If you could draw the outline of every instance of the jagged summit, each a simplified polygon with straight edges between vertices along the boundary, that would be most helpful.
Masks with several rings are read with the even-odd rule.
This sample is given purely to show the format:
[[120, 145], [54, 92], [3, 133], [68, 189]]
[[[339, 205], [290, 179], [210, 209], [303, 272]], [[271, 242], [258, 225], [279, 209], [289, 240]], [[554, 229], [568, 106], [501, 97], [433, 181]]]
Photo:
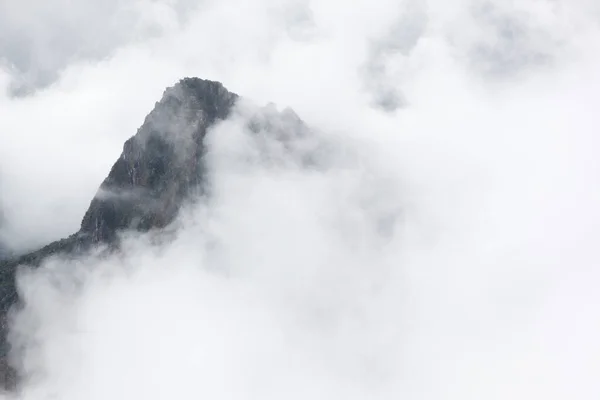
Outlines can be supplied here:
[[[68, 237], [50, 244], [36, 251], [7, 260], [0, 259], [0, 375], [5, 387], [13, 386], [17, 380], [14, 369], [7, 363], [9, 350], [6, 340], [8, 329], [8, 313], [12, 306], [19, 302], [15, 279], [16, 270], [19, 265], [37, 266], [50, 256], [59, 255], [76, 257], [100, 245], [107, 245], [109, 249], [118, 247], [119, 232], [127, 230], [144, 231], [163, 228], [175, 219], [185, 199], [192, 193], [202, 193], [205, 170], [203, 159], [205, 152], [204, 138], [209, 128], [230, 115], [238, 99], [238, 95], [230, 92], [219, 82], [194, 78], [184, 78], [173, 86], [166, 89], [162, 97], [145, 119], [137, 133], [125, 142], [122, 153], [99, 188], [82, 220], [80, 229]], [[273, 125], [278, 131], [286, 130], [293, 125], [292, 132], [300, 127], [299, 118], [290, 110], [285, 111], [274, 124], [268, 122], [274, 111], [269, 109], [254, 121], [260, 125]]]
[[204, 152], [203, 140], [208, 129], [217, 121], [226, 119], [230, 114], [239, 96], [230, 92], [219, 82], [194, 78], [185, 78], [164, 91], [162, 98], [148, 115], [134, 136], [125, 142], [122, 153], [99, 188], [82, 220], [80, 230], [67, 238], [54, 242], [39, 250], [0, 263], [0, 274], [4, 274], [21, 264], [36, 265], [49, 256], [61, 253], [71, 254], [82, 252], [99, 243], [114, 243], [119, 231], [130, 229], [141, 231], [164, 227], [174, 219], [184, 198], [193, 190], [198, 189], [202, 179], [202, 156]]
[[163, 227], [173, 220], [183, 199], [200, 181], [202, 174], [201, 160], [204, 149], [203, 140], [208, 128], [216, 122], [227, 118], [239, 96], [226, 90], [221, 83], [194, 78], [186, 78], [166, 90], [161, 100], [157, 103], [135, 135], [126, 142], [121, 155], [102, 184], [83, 219], [80, 232], [91, 237], [92, 241], [111, 241], [120, 229], [134, 228], [141, 231]]

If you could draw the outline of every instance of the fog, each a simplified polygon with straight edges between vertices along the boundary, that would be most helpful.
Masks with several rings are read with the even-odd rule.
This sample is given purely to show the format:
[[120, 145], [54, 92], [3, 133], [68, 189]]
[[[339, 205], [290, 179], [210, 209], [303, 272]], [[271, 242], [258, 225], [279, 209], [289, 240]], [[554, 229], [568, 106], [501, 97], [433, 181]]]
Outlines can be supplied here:
[[[76, 5], [60, 0], [6, 1], [0, 5], [0, 87], [0, 245], [19, 253], [75, 232], [88, 205], [128, 138], [134, 134], [165, 89], [186, 75], [221, 81], [225, 87], [257, 103], [290, 107], [315, 131], [310, 143], [297, 143], [285, 152], [273, 138], [260, 146], [244, 127], [243, 111], [209, 131], [207, 138], [210, 195], [187, 206], [174, 224], [174, 238], [159, 246], [150, 236], [127, 235], [124, 255], [73, 261], [55, 260], [18, 276], [25, 307], [16, 318], [11, 337], [26, 381], [16, 397], [26, 400], [131, 398], [294, 399], [596, 399], [600, 394], [599, 296], [600, 166], [597, 160], [600, 93], [600, 8], [594, 1], [532, 0], [517, 2], [492, 0], [368, 1], [185, 1], [81, 1]], [[324, 146], [312, 167], [299, 162], [303, 152]]]

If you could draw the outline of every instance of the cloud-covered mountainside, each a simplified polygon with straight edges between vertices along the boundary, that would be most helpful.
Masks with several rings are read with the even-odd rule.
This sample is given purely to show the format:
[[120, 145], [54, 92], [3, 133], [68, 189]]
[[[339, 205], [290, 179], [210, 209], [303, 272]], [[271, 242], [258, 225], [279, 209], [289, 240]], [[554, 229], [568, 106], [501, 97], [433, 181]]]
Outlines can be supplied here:
[[600, 295], [598, 291], [600, 256], [600, 135], [600, 2], [593, 0], [0, 0], [0, 260], [3, 380], [15, 390], [0, 394], [0, 400], [210, 399], [217, 400], [369, 400], [600, 399]]
[[[10, 358], [10, 347], [7, 341], [9, 325], [9, 311], [19, 303], [16, 282], [17, 267], [37, 267], [49, 258], [54, 257], [75, 259], [88, 256], [96, 250], [103, 249], [105, 255], [120, 249], [120, 237], [128, 231], [143, 232], [154, 231], [155, 235], [162, 236], [160, 230], [172, 223], [186, 202], [196, 201], [209, 195], [210, 191], [204, 160], [206, 153], [205, 138], [208, 130], [234, 114], [245, 114], [247, 129], [256, 135], [271, 136], [283, 146], [296, 145], [307, 138], [309, 130], [293, 111], [287, 109], [279, 113], [272, 104], [265, 108], [259, 108], [248, 103], [238, 106], [238, 95], [230, 92], [219, 82], [194, 78], [184, 78], [172, 87], [168, 88], [147, 117], [137, 133], [125, 142], [122, 153], [99, 188], [82, 220], [80, 229], [68, 237], [51, 243], [38, 250], [11, 258], [7, 250], [0, 254], [0, 270], [2, 275], [0, 313], [2, 324], [1, 346], [3, 350], [5, 385], [14, 385], [14, 373], [6, 363], [6, 357]], [[316, 166], [317, 152], [307, 148], [301, 154], [303, 163], [310, 163]]]

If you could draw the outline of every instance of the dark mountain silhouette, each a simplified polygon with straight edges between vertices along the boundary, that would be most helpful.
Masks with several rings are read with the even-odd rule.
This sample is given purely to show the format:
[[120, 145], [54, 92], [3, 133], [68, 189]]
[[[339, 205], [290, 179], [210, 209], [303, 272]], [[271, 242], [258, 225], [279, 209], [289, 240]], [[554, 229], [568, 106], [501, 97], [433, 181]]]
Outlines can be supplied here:
[[[79, 231], [66, 238], [49, 244], [39, 250], [10, 259], [0, 260], [0, 373], [5, 387], [14, 387], [18, 379], [15, 369], [10, 366], [9, 358], [10, 350], [6, 337], [9, 327], [10, 312], [19, 302], [15, 279], [17, 268], [22, 266], [36, 267], [51, 256], [77, 257], [101, 246], [109, 251], [118, 247], [120, 232], [128, 230], [144, 232], [165, 227], [175, 219], [184, 200], [193, 193], [200, 194], [205, 190], [203, 186], [204, 168], [203, 157], [205, 153], [204, 138], [209, 128], [230, 115], [239, 96], [226, 90], [221, 83], [197, 78], [185, 78], [166, 90], [161, 100], [157, 103], [135, 135], [125, 142], [122, 153], [101, 185], [83, 218]], [[287, 110], [272, 121], [273, 109], [268, 107], [249, 123], [249, 129], [255, 130], [263, 128], [300, 135], [306, 131], [303, 124], [291, 110]]]

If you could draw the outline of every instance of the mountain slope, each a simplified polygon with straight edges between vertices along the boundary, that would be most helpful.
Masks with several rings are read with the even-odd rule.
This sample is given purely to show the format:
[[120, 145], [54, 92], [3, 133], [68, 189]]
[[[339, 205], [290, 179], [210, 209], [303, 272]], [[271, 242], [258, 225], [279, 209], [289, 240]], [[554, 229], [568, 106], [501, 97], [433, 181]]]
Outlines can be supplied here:
[[[8, 260], [0, 261], [0, 373], [5, 387], [13, 387], [16, 381], [16, 374], [7, 361], [9, 350], [6, 338], [9, 327], [9, 312], [19, 301], [15, 280], [17, 268], [22, 265], [38, 266], [45, 260], [53, 256], [77, 257], [99, 246], [105, 246], [109, 251], [118, 247], [119, 232], [130, 230], [142, 232], [165, 227], [174, 220], [185, 199], [194, 193], [202, 193], [205, 170], [203, 159], [205, 152], [204, 139], [208, 129], [216, 123], [230, 116], [238, 99], [237, 95], [228, 91], [221, 83], [197, 78], [185, 78], [166, 90], [135, 135], [125, 142], [122, 153], [101, 185], [83, 218], [79, 231], [64, 239], [51, 243], [36, 251]], [[281, 127], [281, 121], [292, 121], [297, 134], [304, 131], [302, 122], [290, 111], [285, 111], [274, 125]], [[273, 110], [264, 113], [253, 121], [255, 127], [270, 125], [269, 118]]]

